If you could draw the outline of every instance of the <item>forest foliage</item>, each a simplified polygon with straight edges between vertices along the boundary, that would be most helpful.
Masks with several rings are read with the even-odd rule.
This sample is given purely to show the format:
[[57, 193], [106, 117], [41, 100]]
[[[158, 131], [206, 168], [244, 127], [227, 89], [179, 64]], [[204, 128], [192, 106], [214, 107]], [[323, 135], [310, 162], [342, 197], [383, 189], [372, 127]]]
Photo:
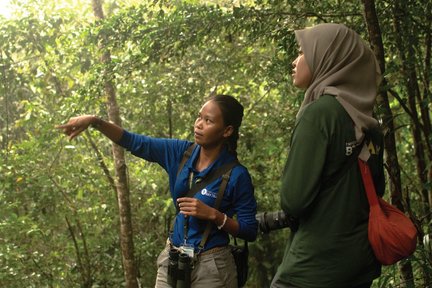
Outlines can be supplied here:
[[[0, 17], [0, 287], [125, 287], [119, 239], [119, 211], [116, 192], [107, 176], [114, 177], [111, 143], [93, 129], [71, 142], [54, 128], [74, 115], [95, 114], [107, 119], [107, 97], [103, 90], [107, 82], [113, 83], [123, 127], [130, 131], [157, 137], [193, 139], [193, 124], [200, 106], [211, 93], [222, 93], [234, 95], [245, 107], [238, 152], [240, 160], [251, 172], [260, 212], [279, 210], [279, 180], [285, 162], [296, 113], [303, 94], [291, 85], [291, 64], [298, 52], [293, 31], [313, 24], [327, 22], [343, 23], [357, 31], [368, 42], [372, 37], [365, 14], [369, 2], [376, 10], [384, 50], [385, 80], [375, 114], [381, 119], [387, 137], [394, 140], [394, 147], [386, 147], [387, 189], [385, 198], [397, 201], [416, 223], [419, 231], [418, 249], [412, 257], [400, 264], [384, 268], [381, 277], [374, 282], [374, 287], [428, 287], [432, 282], [431, 206], [432, 202], [432, 141], [430, 116], [432, 3], [426, 0], [366, 1], [330, 0], [326, 1], [258, 0], [238, 1], [162, 0], [146, 1], [108, 0], [103, 3], [105, 19], [96, 19], [92, 10], [92, 1], [15, 0], [10, 17]], [[131, 203], [135, 263], [141, 287], [153, 287], [156, 273], [156, 259], [164, 244], [175, 212], [169, 194], [166, 172], [158, 166], [126, 154], [128, 183]], [[282, 255], [289, 228], [259, 236], [256, 242], [250, 243], [250, 276], [246, 287], [268, 287]], [[101, 55], [109, 50], [110, 62], [101, 62]]]

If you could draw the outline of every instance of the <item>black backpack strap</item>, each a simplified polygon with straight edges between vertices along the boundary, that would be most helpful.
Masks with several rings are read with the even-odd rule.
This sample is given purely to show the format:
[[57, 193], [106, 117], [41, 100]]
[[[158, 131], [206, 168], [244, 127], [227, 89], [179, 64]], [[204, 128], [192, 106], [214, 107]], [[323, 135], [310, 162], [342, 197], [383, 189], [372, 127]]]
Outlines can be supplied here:
[[[248, 241], [244, 240], [244, 249], [246, 252], [247, 254], [248, 250]], [[237, 238], [236, 237], [232, 237], [234, 238], [234, 246], [238, 246], [237, 242]]]
[[231, 169], [235, 166], [239, 164], [238, 159], [233, 161], [225, 164], [211, 171], [199, 182], [193, 184], [191, 188], [188, 192], [185, 197], [191, 197], [196, 194], [196, 192], [202, 189], [210, 183], [214, 181], [221, 176]]
[[[220, 186], [218, 191], [217, 198], [216, 197], [214, 208], [218, 210], [222, 200], [227, 184], [229, 180], [232, 169], [231, 167], [228, 171], [223, 174], [222, 178], [222, 182]], [[206, 228], [203, 234], [202, 239], [198, 247], [200, 252], [201, 251], [202, 251], [210, 233], [211, 229], [211, 223], [212, 222], [208, 221], [207, 222]]]
[[[219, 207], [230, 176], [232, 170], [235, 166], [239, 164], [238, 159], [232, 161], [221, 166], [207, 174], [199, 183], [194, 183], [191, 188], [184, 197], [191, 197], [195, 195], [197, 191], [201, 190], [210, 183], [214, 181], [222, 175], [222, 180], [215, 203], [216, 210]], [[185, 163], [190, 157], [197, 143], [193, 143], [184, 153], [177, 172], [177, 177], [183, 168]], [[203, 237], [199, 246], [200, 251], [202, 250], [210, 232], [212, 223], [208, 222]], [[179, 213], [179, 208], [176, 204], [177, 213]], [[170, 230], [173, 231], [172, 227]]]
[[[233, 161], [225, 164], [210, 172], [199, 182], [198, 183], [194, 183], [191, 188], [186, 194], [184, 197], [193, 197], [197, 192], [201, 190], [205, 187], [210, 183], [214, 181], [221, 176], [232, 169], [235, 166], [239, 164], [238, 160], [237, 159]], [[179, 210], [178, 205], [176, 208], [178, 213]]]
[[178, 168], [177, 175], [177, 177], [182, 169], [183, 169], [184, 165], [186, 162], [190, 157], [193, 151], [197, 144], [195, 143], [193, 143], [193, 144], [189, 146], [187, 150], [184, 152], [183, 157], [180, 163]]

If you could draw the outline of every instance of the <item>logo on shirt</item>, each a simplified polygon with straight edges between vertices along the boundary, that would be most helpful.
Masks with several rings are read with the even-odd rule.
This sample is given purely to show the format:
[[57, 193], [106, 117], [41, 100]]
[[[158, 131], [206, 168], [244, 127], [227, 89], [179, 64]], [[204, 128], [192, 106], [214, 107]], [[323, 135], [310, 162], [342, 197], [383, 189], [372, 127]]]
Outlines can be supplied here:
[[216, 193], [209, 191], [205, 188], [201, 190], [201, 194], [205, 196], [215, 198], [215, 199], [217, 198]]
[[346, 156], [350, 156], [353, 152], [353, 151], [359, 144], [358, 145], [357, 141], [353, 141], [351, 142], [346, 142], [345, 146], [346, 146], [345, 150], [345, 154]]
[[[346, 142], [345, 154], [346, 156], [350, 156], [353, 152], [355, 148], [360, 144], [356, 142], [358, 141], [354, 141], [350, 142]], [[366, 143], [367, 146], [370, 153], [370, 154], [375, 155], [376, 155], [380, 152], [381, 148], [380, 146], [376, 145], [371, 141], [367, 142], [369, 143]]]
[[375, 144], [371, 141], [370, 141], [367, 146], [368, 146], [368, 147], [370, 154], [375, 155], [379, 154], [379, 153], [381, 149], [381, 147]]

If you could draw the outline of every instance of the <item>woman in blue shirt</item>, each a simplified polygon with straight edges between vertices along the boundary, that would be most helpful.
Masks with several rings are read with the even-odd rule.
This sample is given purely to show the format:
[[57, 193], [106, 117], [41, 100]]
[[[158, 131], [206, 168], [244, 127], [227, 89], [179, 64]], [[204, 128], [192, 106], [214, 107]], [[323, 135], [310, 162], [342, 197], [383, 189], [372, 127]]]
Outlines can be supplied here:
[[[218, 95], [211, 98], [202, 106], [194, 125], [194, 136], [196, 145], [180, 172], [179, 167], [185, 151], [194, 143], [183, 140], [154, 138], [129, 132], [118, 126], [92, 115], [85, 115], [71, 118], [67, 124], [57, 126], [72, 140], [91, 125], [113, 141], [137, 156], [151, 162], [156, 162], [166, 170], [169, 176], [169, 184], [172, 198], [179, 211], [175, 219], [173, 231], [165, 248], [158, 258], [158, 271], [156, 287], [170, 287], [168, 283], [168, 253], [170, 248], [183, 249], [194, 255], [194, 268], [191, 274], [192, 287], [237, 287], [237, 278], [235, 264], [229, 248], [229, 234], [253, 242], [257, 237], [256, 202], [251, 178], [246, 168], [238, 163], [232, 170], [218, 210], [213, 208], [219, 187], [222, 181], [221, 177], [208, 184], [192, 197], [185, 197], [192, 183], [197, 183], [203, 179], [211, 172], [223, 165], [237, 160], [236, 147], [243, 115], [243, 107], [234, 97], [227, 95]], [[198, 248], [208, 222], [211, 222], [211, 229], [204, 247]]]

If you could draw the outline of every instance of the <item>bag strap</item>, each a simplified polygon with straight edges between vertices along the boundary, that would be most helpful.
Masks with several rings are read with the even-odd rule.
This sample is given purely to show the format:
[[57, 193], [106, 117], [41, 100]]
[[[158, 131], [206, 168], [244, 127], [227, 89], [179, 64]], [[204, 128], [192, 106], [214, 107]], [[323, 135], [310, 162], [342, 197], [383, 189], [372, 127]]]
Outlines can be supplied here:
[[[185, 197], [191, 197], [196, 194], [196, 192], [200, 190], [218, 178], [222, 175], [227, 171], [231, 169], [239, 163], [237, 159], [233, 161], [225, 164], [210, 172], [199, 182], [192, 185], [190, 189], [186, 194]], [[187, 150], [184, 152], [183, 157], [180, 163], [178, 168], [177, 175], [178, 176], [180, 172], [183, 168], [185, 164], [192, 154], [193, 151], [197, 144], [193, 142], [193, 144], [189, 146]]]
[[[218, 191], [217, 198], [216, 197], [214, 208], [218, 210], [222, 200], [224, 193], [225, 190], [232, 171], [232, 168], [223, 174], [222, 178], [222, 182], [220, 186]], [[201, 251], [202, 251], [210, 233], [211, 229], [211, 222], [207, 220], [207, 223], [205, 231], [204, 231], [202, 239], [198, 247], [200, 252]]]
[[[247, 252], [248, 250], [248, 241], [244, 240], [244, 247]], [[237, 238], [236, 237], [232, 237], [234, 238], [234, 245], [237, 246], [238, 245], [237, 242]]]
[[[225, 164], [211, 171], [198, 183], [194, 183], [184, 197], [191, 197], [195, 195], [198, 191], [202, 189], [210, 183], [214, 181], [222, 175], [222, 181], [219, 190], [215, 205], [219, 206], [232, 170], [235, 166], [239, 164], [238, 160], [236, 158], [235, 160]], [[192, 143], [184, 153], [177, 172], [177, 177], [183, 168], [185, 164], [192, 154], [193, 151], [196, 146], [196, 143]], [[206, 235], [202, 247], [204, 246], [206, 240], [211, 229], [210, 223], [208, 223], [206, 227], [206, 231], [209, 230], [208, 232], [204, 232]], [[178, 215], [180, 209], [176, 203], [176, 210]], [[170, 229], [172, 232], [173, 228]], [[202, 248], [199, 249], [202, 250]]]
[[364, 161], [360, 159], [358, 159], [358, 163], [360, 171], [361, 171], [362, 179], [364, 184], [365, 190], [370, 207], [376, 206], [379, 205], [379, 201], [377, 196], [370, 169], [369, 165]]
[[177, 175], [177, 177], [182, 169], [183, 169], [184, 165], [186, 162], [190, 157], [193, 151], [197, 144], [195, 143], [193, 143], [193, 144], [189, 146], [187, 150], [184, 152], [183, 157], [180, 163], [178, 168]]
[[[184, 197], [193, 197], [197, 192], [205, 187], [210, 183], [214, 181], [222, 175], [229, 171], [235, 166], [239, 164], [238, 160], [237, 159], [233, 161], [225, 164], [212, 171], [205, 176], [200, 182], [196, 183], [194, 183], [190, 189], [186, 194]], [[177, 206], [176, 205], [177, 212], [179, 211], [179, 207]]]
[[186, 195], [186, 197], [191, 197], [196, 194], [195, 193], [203, 188], [218, 178], [222, 175], [223, 175], [228, 171], [229, 171], [237, 165], [239, 164], [238, 160], [236, 159], [217, 168], [207, 174], [200, 182], [196, 183], [193, 184], [191, 188]]
[[[239, 163], [237, 159], [233, 161], [225, 164], [212, 171], [204, 178], [198, 183], [194, 183], [190, 189], [184, 197], [191, 197], [196, 194], [196, 192], [203, 188], [215, 180], [227, 171], [231, 169]], [[177, 177], [187, 161], [190, 157], [192, 155], [193, 151], [197, 144], [193, 142], [184, 153], [181, 161], [178, 168], [177, 173]], [[176, 203], [176, 209], [177, 215], [179, 212], [179, 208]], [[171, 231], [173, 230], [171, 226]]]

